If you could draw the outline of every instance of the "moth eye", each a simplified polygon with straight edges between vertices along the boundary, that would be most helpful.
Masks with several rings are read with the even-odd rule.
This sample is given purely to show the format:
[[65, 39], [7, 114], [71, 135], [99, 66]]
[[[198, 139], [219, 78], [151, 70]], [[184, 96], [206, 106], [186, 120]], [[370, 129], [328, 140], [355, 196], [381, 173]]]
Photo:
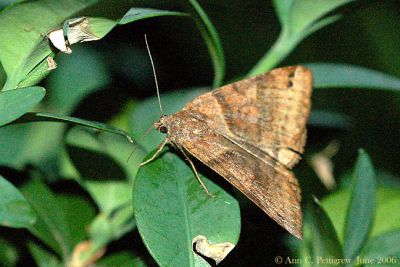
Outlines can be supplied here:
[[159, 131], [162, 133], [167, 133], [168, 132], [168, 128], [165, 126], [163, 125], [159, 127]]

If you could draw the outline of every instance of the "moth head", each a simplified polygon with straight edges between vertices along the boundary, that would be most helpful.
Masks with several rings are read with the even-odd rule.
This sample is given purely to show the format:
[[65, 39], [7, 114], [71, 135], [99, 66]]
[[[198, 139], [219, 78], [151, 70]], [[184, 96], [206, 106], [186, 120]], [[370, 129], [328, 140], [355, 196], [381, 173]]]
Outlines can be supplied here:
[[156, 130], [162, 133], [168, 133], [168, 126], [166, 124], [166, 120], [167, 116], [166, 115], [162, 115], [159, 120], [154, 123], [154, 128], [155, 126]]

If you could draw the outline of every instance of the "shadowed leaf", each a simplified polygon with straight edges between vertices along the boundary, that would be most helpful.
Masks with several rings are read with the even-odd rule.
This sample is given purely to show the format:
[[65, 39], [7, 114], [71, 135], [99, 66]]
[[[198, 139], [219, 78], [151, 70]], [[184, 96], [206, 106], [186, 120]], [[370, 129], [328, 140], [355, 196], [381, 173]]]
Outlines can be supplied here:
[[28, 228], [32, 226], [36, 220], [36, 213], [28, 202], [18, 189], [13, 186], [13, 185], [0, 175], [0, 226], [19, 228], [23, 227]]
[[193, 252], [192, 247], [193, 239], [199, 235], [204, 236], [213, 244], [229, 242], [235, 245], [238, 240], [240, 229], [240, 215], [237, 201], [215, 184], [203, 177], [204, 181], [208, 188], [215, 197], [209, 197], [196, 179], [190, 167], [176, 155], [167, 151], [163, 156], [155, 161], [144, 166], [140, 169], [134, 183], [133, 198], [134, 212], [140, 234], [147, 248], [157, 262], [162, 266], [209, 266], [202, 258]]
[[41, 87], [30, 87], [24, 88], [11, 90], [3, 92], [0, 92], [0, 126], [8, 123], [18, 118], [27, 112], [33, 107], [41, 101], [45, 95], [45, 89]]
[[354, 65], [333, 63], [305, 63], [304, 65], [308, 67], [313, 71], [314, 85], [315, 88], [332, 88], [336, 87], [347, 88], [361, 88], [383, 90], [387, 91], [400, 92], [400, 78], [387, 74], [366, 68]]
[[350, 201], [348, 207], [345, 225], [344, 254], [344, 258], [355, 258], [366, 241], [372, 225], [376, 203], [375, 204], [376, 194], [376, 183], [374, 170], [369, 156], [361, 149], [354, 169]]
[[[318, 257], [325, 258], [342, 258], [341, 247], [337, 234], [335, 230], [331, 221], [317, 199], [314, 199], [314, 201], [308, 210], [310, 215], [306, 220], [306, 224], [310, 231], [310, 236], [308, 242], [311, 242], [314, 257], [312, 258], [316, 259]], [[330, 266], [329, 264], [323, 265], [321, 266]]]

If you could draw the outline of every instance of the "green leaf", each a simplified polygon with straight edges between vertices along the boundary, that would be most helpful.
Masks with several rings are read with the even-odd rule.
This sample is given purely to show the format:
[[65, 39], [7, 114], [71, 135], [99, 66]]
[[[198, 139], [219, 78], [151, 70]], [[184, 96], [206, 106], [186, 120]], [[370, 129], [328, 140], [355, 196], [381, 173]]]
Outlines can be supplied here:
[[48, 110], [55, 110], [59, 113], [68, 115], [74, 110], [82, 99], [91, 93], [105, 87], [110, 84], [112, 80], [110, 71], [106, 63], [107, 59], [104, 55], [95, 50], [88, 47], [80, 46], [74, 48], [73, 53], [69, 55], [65, 54], [61, 54], [57, 59], [58, 66], [46, 80], [46, 89], [51, 92], [46, 99]]
[[119, 24], [125, 24], [144, 19], [149, 18], [163, 16], [188, 16], [188, 14], [181, 12], [162, 10], [147, 8], [131, 8], [124, 16], [119, 22]]
[[[334, 228], [332, 223], [327, 214], [316, 198], [314, 198], [314, 202], [308, 210], [309, 212], [309, 217], [307, 217], [305, 224], [310, 230], [309, 232], [310, 236], [309, 237], [305, 236], [309, 240], [305, 240], [311, 244], [314, 257], [312, 258], [317, 260], [317, 257], [326, 258], [343, 258], [341, 253], [342, 249], [339, 241], [337, 233]], [[331, 266], [321, 263], [317, 265], [327, 266]]]
[[127, 138], [129, 142], [133, 143], [133, 141], [129, 134], [122, 130], [99, 122], [85, 120], [83, 119], [62, 115], [54, 114], [43, 112], [33, 112], [25, 114], [16, 122], [20, 123], [37, 122], [60, 122], [67, 123], [75, 125], [80, 125], [88, 127], [94, 129], [119, 135]]
[[[355, 0], [324, 0], [320, 1], [306, 0], [300, 1], [293, 1], [290, 12], [291, 17], [290, 18], [289, 24], [286, 25], [292, 33], [306, 33], [307, 29], [313, 26], [313, 24], [317, 23], [323, 16], [339, 7], [354, 1]], [[274, 1], [274, 4], [277, 4], [281, 1], [277, 0], [279, 1]]]
[[126, 181], [89, 181], [85, 183], [88, 190], [101, 211], [102, 212], [107, 215], [110, 215], [115, 209], [124, 205], [131, 201], [131, 185]]
[[347, 212], [345, 226], [344, 253], [344, 257], [353, 259], [357, 256], [368, 237], [373, 221], [375, 208], [376, 204], [375, 200], [376, 196], [376, 182], [374, 170], [372, 163], [367, 153], [360, 149], [358, 158], [354, 169], [350, 200]]
[[[400, 204], [400, 190], [391, 188], [379, 188], [377, 191], [376, 203], [377, 203], [374, 222], [371, 230], [370, 237], [374, 237], [388, 231], [392, 231], [395, 229], [400, 228], [400, 215], [397, 211]], [[340, 239], [343, 244], [344, 237], [344, 227], [346, 216], [346, 210], [349, 204], [350, 198], [350, 190], [341, 190], [327, 196], [322, 202], [323, 205], [333, 223], [336, 230], [339, 234]], [[388, 213], [392, 216], [387, 216]]]
[[100, 213], [95, 219], [90, 226], [89, 231], [89, 235], [91, 246], [89, 250], [83, 252], [80, 258], [84, 261], [93, 257], [98, 251], [102, 249], [110, 242], [116, 240], [120, 238], [125, 234], [130, 231], [135, 227], [135, 223], [133, 219], [133, 211], [130, 203], [122, 207], [114, 210], [113, 214], [108, 214]]
[[[79, 176], [72, 176], [78, 179], [88, 189], [90, 193], [95, 193], [92, 196], [99, 206], [108, 211], [112, 203], [119, 205], [123, 197], [128, 197], [125, 201], [130, 201], [130, 194], [125, 194], [121, 191], [117, 197], [117, 191], [122, 190], [123, 183], [128, 189], [137, 172], [139, 165], [145, 156], [144, 151], [136, 146], [132, 146], [119, 136], [102, 133], [95, 134], [86, 128], [78, 127], [73, 127], [68, 133], [66, 138], [67, 150], [70, 159], [79, 173]], [[118, 187], [108, 193], [106, 184]], [[109, 202], [110, 198], [114, 198], [114, 202]], [[102, 185], [96, 184], [99, 182], [103, 183]], [[128, 158], [132, 152], [132, 157]], [[115, 195], [111, 194], [112, 191]]]
[[8, 227], [20, 228], [22, 227], [29, 228], [35, 223], [36, 219], [36, 214], [35, 212], [22, 194], [13, 185], [0, 175], [0, 225]]
[[67, 192], [57, 191], [56, 197], [57, 203], [63, 211], [67, 228], [63, 230], [68, 233], [71, 245], [74, 247], [83, 240], [85, 240], [87, 236], [87, 228], [95, 217], [97, 211], [95, 206], [90, 200], [80, 185], [71, 180], [63, 181], [59, 181], [56, 185], [59, 187], [63, 187], [68, 188]]
[[24, 124], [11, 123], [0, 128], [0, 142], [1, 146], [0, 153], [0, 164], [3, 165], [19, 169], [23, 169], [28, 164], [33, 164], [50, 174], [56, 175], [55, 159], [61, 146], [61, 140], [64, 128], [65, 125], [61, 124], [48, 123], [38, 124]]
[[276, 41], [270, 49], [252, 69], [247, 75], [250, 76], [263, 73], [270, 70], [276, 66], [291, 53], [292, 50], [305, 38], [312, 33], [338, 20], [339, 16], [334, 15], [324, 18], [323, 17], [337, 8], [353, 1], [354, 0], [323, 0], [319, 1], [307, 0], [298, 1], [288, 0], [275, 0], [273, 3], [277, 14], [281, 24], [281, 31]]
[[225, 60], [224, 53], [221, 41], [215, 28], [205, 12], [200, 5], [196, 0], [188, 0], [188, 3], [191, 8], [191, 12], [194, 19], [202, 35], [207, 47], [211, 57], [212, 62], [214, 69], [214, 76], [213, 87], [215, 88], [221, 86], [223, 82], [225, 75]]
[[72, 161], [80, 174], [79, 179], [80, 183], [85, 187], [99, 208], [100, 213], [90, 226], [89, 234], [92, 244], [89, 251], [84, 251], [82, 255], [83, 259], [90, 259], [97, 251], [101, 249], [110, 242], [117, 239], [134, 228], [133, 212], [131, 204], [132, 198], [132, 182], [137, 171], [139, 163], [143, 160], [143, 152], [137, 149], [129, 162], [127, 160], [132, 150], [132, 146], [127, 146], [125, 142], [113, 135], [105, 134], [94, 135], [85, 129], [77, 127], [70, 130], [67, 135], [67, 150]]
[[314, 88], [330, 88], [334, 87], [353, 88], [364, 88], [400, 92], [400, 78], [387, 74], [355, 65], [332, 63], [308, 63], [303, 64], [312, 70], [314, 79]]
[[16, 89], [3, 92], [0, 92], [0, 126], [8, 123], [18, 118], [24, 114], [41, 101], [45, 95], [46, 92], [44, 88], [40, 87], [28, 87], [26, 88]]
[[43, 247], [31, 241], [29, 241], [28, 246], [30, 252], [34, 259], [37, 266], [42, 267], [62, 267], [63, 265], [56, 256], [47, 250]]
[[393, 231], [387, 232], [376, 237], [368, 242], [362, 250], [360, 258], [365, 259], [374, 260], [374, 264], [367, 264], [364, 266], [397, 266], [400, 262], [400, 248], [399, 244], [400, 236], [400, 230]]
[[[130, 123], [133, 137], [148, 151], [152, 150], [165, 139], [165, 135], [161, 134], [154, 130], [144, 136], [147, 130], [151, 128], [154, 122], [158, 120], [162, 114], [158, 107], [158, 102], [157, 97], [150, 97], [150, 98], [143, 100], [137, 104], [132, 114]], [[186, 105], [189, 101], [203, 93], [207, 92], [206, 88], [196, 88], [194, 89], [190, 89], [170, 92], [170, 93], [161, 94], [160, 96], [164, 111], [167, 114], [172, 114], [178, 111]]]
[[[400, 229], [400, 213], [397, 212], [400, 205], [400, 190], [395, 190], [397, 195], [391, 197], [390, 192], [386, 192], [383, 195], [383, 192], [379, 195], [377, 200], [380, 201], [375, 213], [375, 218], [374, 222], [373, 227], [370, 234], [372, 236], [376, 236], [387, 231], [390, 231], [394, 229]], [[384, 199], [384, 202], [379, 200]], [[390, 216], [387, 215], [390, 214]]]
[[135, 227], [135, 223], [133, 219], [133, 212], [132, 208], [131, 203], [125, 205], [115, 209], [112, 214], [108, 214], [100, 213], [92, 223], [89, 229], [89, 236], [91, 240], [92, 240], [96, 247], [100, 247], [106, 245], [107, 243], [118, 239], [125, 234], [130, 231]]
[[160, 266], [208, 266], [205, 261], [191, 250], [194, 237], [203, 236], [212, 244], [230, 242], [233, 246], [237, 243], [240, 230], [240, 213], [237, 201], [223, 190], [202, 175], [203, 180], [210, 191], [215, 197], [208, 196], [195, 177], [190, 167], [176, 155], [167, 151], [158, 159], [140, 168], [134, 184], [133, 194], [134, 212], [139, 232], [150, 253]]
[[16, 266], [20, 256], [18, 251], [15, 245], [8, 241], [4, 238], [0, 236], [0, 263], [1, 261], [3, 267], [14, 267]]
[[[0, 49], [2, 52], [0, 55], [0, 60], [7, 75], [7, 80], [4, 86], [5, 90], [12, 89], [17, 87], [34, 85], [44, 77], [50, 73], [46, 60], [50, 56], [55, 55], [49, 42], [45, 36], [49, 31], [57, 28], [61, 28], [65, 21], [80, 14], [84, 15], [88, 18], [90, 31], [99, 38], [103, 38], [108, 33], [119, 24], [123, 24], [157, 16], [182, 16], [187, 14], [177, 12], [149, 9], [137, 9], [133, 8], [126, 12], [132, 4], [128, 1], [119, 1], [107, 6], [105, 9], [103, 1], [95, 0], [67, 0], [63, 1], [41, 0], [37, 1], [24, 1], [11, 6], [2, 12], [0, 18]], [[40, 19], [33, 20], [35, 17]]]
[[307, 124], [313, 127], [322, 127], [326, 128], [343, 129], [348, 129], [353, 125], [353, 121], [352, 118], [346, 115], [340, 113], [318, 110], [313, 110], [311, 113], [309, 118]]
[[[41, 0], [39, 1], [19, 2], [6, 9], [1, 13], [0, 20], [0, 49], [2, 52], [0, 55], [0, 60], [7, 75], [7, 81], [4, 88], [9, 89], [16, 88], [21, 81], [41, 62], [44, 61], [47, 56], [51, 54], [51, 48], [49, 42], [43, 36], [49, 31], [62, 24], [63, 21], [69, 17], [97, 2], [96, 0], [71, 0], [63, 1]], [[34, 20], [31, 18], [41, 18]]]
[[145, 267], [147, 266], [143, 260], [136, 256], [130, 251], [121, 251], [123, 252], [118, 252], [102, 258], [96, 262], [96, 266], [103, 267], [116, 267], [114, 266], [123, 267]]
[[46, 185], [38, 177], [34, 177], [21, 187], [21, 190], [29, 202], [35, 210], [38, 216], [36, 223], [31, 227], [29, 229], [31, 233], [41, 240], [65, 259], [69, 256], [72, 250], [71, 232], [70, 231], [64, 213], [55, 196]]
[[295, 0], [273, 0], [273, 4], [277, 15], [281, 25], [289, 25], [290, 21], [291, 9], [292, 9], [293, 1]]

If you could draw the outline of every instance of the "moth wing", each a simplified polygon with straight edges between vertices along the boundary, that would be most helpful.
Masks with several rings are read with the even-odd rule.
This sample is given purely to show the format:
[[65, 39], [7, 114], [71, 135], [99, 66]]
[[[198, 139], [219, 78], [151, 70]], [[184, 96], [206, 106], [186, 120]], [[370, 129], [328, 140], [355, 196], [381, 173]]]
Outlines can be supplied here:
[[302, 217], [300, 204], [301, 198], [301, 192], [297, 180], [293, 174], [278, 162], [271, 157], [268, 161], [259, 158], [233, 143], [222, 135], [215, 133], [203, 135], [194, 143], [188, 139], [176, 140], [180, 146], [224, 178], [238, 189], [272, 218], [289, 232], [300, 239], [302, 238]]
[[310, 112], [312, 85], [312, 72], [303, 66], [294, 66], [275, 69], [267, 73], [224, 86], [196, 98], [187, 104], [184, 109], [200, 119], [209, 122], [219, 129], [221, 133], [232, 141], [251, 152], [256, 148], [268, 157], [271, 157], [290, 169], [299, 160], [306, 141], [306, 123]]

